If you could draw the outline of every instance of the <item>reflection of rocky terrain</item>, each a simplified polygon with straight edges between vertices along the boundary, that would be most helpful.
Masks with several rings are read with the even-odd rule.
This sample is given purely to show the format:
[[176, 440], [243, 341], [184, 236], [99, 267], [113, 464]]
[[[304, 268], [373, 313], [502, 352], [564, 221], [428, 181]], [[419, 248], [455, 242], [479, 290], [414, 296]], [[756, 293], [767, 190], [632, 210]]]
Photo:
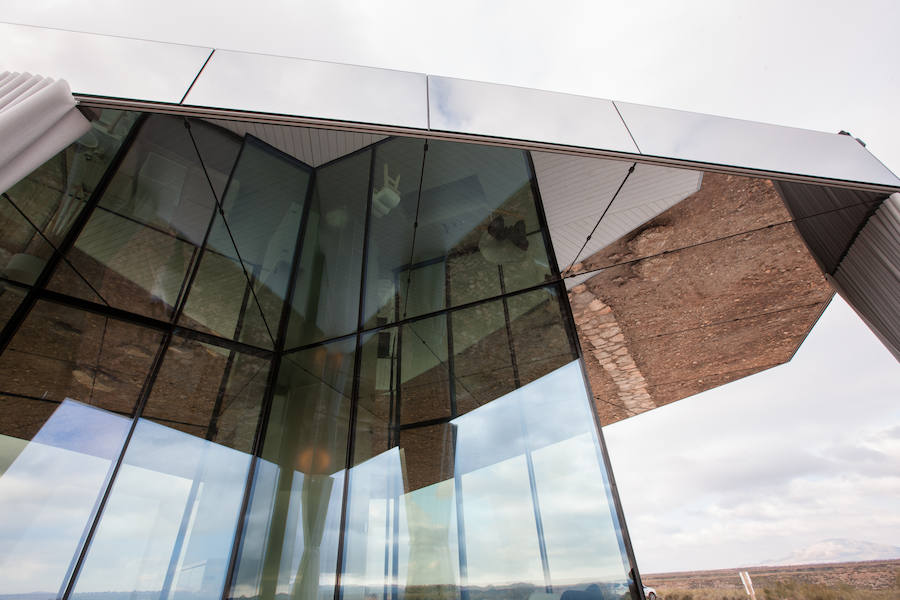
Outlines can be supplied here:
[[605, 425], [789, 361], [830, 299], [833, 293], [796, 231], [771, 182], [727, 175], [706, 174], [700, 191], [576, 266], [576, 270], [600, 270], [598, 274], [570, 291], [570, 298], [601, 420]]
[[[792, 580], [807, 584], [818, 584], [828, 586], [837, 586], [846, 585], [856, 589], [869, 590], [886, 590], [897, 589], [900, 572], [900, 560], [879, 560], [875, 561], [780, 566], [776, 567], [761, 566], [739, 569], [749, 571], [757, 593], [779, 581]], [[653, 574], [642, 574], [642, 582], [646, 585], [653, 586], [662, 594], [664, 589], [691, 589], [714, 588], [722, 594], [733, 591], [738, 591], [745, 597], [743, 588], [738, 575], [739, 568], [704, 571], [693, 571]], [[841, 596], [826, 596], [836, 598]]]

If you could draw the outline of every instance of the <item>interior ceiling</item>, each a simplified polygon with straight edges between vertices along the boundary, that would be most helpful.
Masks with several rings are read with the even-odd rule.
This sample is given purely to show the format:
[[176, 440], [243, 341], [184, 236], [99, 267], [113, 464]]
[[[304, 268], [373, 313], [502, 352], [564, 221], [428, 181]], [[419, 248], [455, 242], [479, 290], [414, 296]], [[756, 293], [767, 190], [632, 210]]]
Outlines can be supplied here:
[[246, 134], [252, 135], [283, 152], [313, 167], [317, 167], [381, 140], [387, 136], [372, 134], [331, 130], [215, 119], [208, 119], [207, 121], [231, 131], [242, 137]]
[[[559, 267], [564, 271], [573, 261], [585, 259], [666, 210], [697, 191], [702, 181], [702, 172], [643, 164], [637, 165], [583, 250], [582, 245], [622, 183], [632, 163], [602, 159], [570, 156], [543, 152], [531, 152], [551, 238]], [[570, 289], [586, 277], [580, 277], [566, 282]]]

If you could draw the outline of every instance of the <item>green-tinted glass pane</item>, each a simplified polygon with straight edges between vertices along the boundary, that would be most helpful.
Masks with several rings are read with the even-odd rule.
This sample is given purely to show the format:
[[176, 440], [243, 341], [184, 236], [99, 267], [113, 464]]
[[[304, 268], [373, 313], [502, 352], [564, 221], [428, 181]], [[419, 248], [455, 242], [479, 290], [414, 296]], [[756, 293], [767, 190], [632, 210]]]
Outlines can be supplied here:
[[[294, 255], [310, 177], [310, 168], [254, 138], [247, 137], [231, 177], [222, 203], [224, 215], [216, 214], [194, 286], [201, 291], [190, 290], [182, 319], [183, 324], [194, 324], [224, 337], [237, 339], [259, 346], [272, 347], [278, 328]], [[247, 292], [248, 277], [253, 287], [245, 303], [239, 301]]]
[[[540, 284], [550, 277], [551, 271], [532, 188], [531, 171], [525, 153], [519, 150], [430, 140], [422, 165], [423, 149], [409, 140], [392, 140], [378, 146], [376, 152], [375, 183], [366, 286], [366, 314], [368, 326], [373, 326], [381, 319], [389, 321], [419, 315]], [[408, 185], [410, 176], [420, 185]]]
[[229, 597], [328, 599], [333, 598], [344, 467], [347, 449], [355, 338], [285, 355], [282, 360], [262, 456], [257, 466], [256, 479], [235, 582]]
[[315, 178], [315, 185], [305, 229], [286, 343], [286, 347], [290, 348], [340, 336], [354, 331], [357, 325], [363, 239], [371, 157], [371, 149], [317, 168]]
[[51, 303], [37, 302], [0, 359], [0, 580], [5, 594], [28, 596], [39, 593], [54, 593], [64, 585], [112, 468], [120, 453], [142, 387], [159, 346], [160, 333]]
[[[133, 144], [112, 178], [101, 200], [68, 256], [72, 265], [110, 305], [161, 319], [171, 318], [193, 260], [202, 241], [213, 213], [214, 197], [207, 178], [208, 174], [217, 193], [221, 193], [238, 148], [235, 138], [199, 121], [188, 132], [182, 119], [163, 115], [151, 115], [143, 124]], [[76, 288], [73, 278], [60, 271], [54, 275], [49, 287], [60, 292], [84, 297], [83, 289]], [[191, 133], [200, 148], [215, 147], [201, 163], [191, 138]]]
[[547, 374], [577, 358], [565, 319], [561, 309], [557, 288], [549, 287], [509, 297], [507, 301], [510, 318], [510, 328], [512, 335], [520, 385], [524, 385]]
[[364, 321], [367, 327], [374, 327], [380, 321], [393, 321], [405, 311], [400, 300], [406, 285], [405, 273], [410, 262], [413, 240], [413, 225], [415, 221], [425, 141], [406, 138], [395, 138], [376, 145], [375, 150], [375, 160], [373, 172], [373, 187], [368, 239]]

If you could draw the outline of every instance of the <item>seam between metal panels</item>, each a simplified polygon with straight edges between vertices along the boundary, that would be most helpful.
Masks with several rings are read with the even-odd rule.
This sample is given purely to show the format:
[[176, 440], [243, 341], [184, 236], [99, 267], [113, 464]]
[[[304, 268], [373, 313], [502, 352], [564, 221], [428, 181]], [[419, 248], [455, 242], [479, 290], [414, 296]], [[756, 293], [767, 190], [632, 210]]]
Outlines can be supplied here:
[[349, 122], [290, 115], [182, 105], [168, 103], [133, 100], [81, 94], [74, 94], [79, 104], [87, 107], [124, 109], [208, 118], [216, 118], [275, 125], [306, 126], [331, 130], [436, 139], [516, 148], [577, 156], [632, 161], [648, 164], [767, 179], [774, 179], [869, 191], [885, 192], [890, 193], [900, 191], [900, 181], [896, 184], [872, 183], [726, 165], [658, 156], [542, 142], [444, 131], [375, 124]]
[[639, 154], [643, 154], [627, 123], [621, 113], [615, 101], [610, 100], [628, 134]]
[[183, 104], [196, 83], [215, 52], [215, 49], [211, 49], [211, 51], [193, 79], [178, 104]]

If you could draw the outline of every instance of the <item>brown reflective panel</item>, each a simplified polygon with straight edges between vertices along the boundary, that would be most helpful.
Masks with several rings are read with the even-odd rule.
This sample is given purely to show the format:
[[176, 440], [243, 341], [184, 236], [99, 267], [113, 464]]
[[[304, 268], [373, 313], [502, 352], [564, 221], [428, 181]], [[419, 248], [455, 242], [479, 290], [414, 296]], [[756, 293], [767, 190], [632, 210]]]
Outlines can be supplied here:
[[[568, 292], [601, 422], [607, 424], [789, 361], [834, 293], [797, 230], [805, 221], [795, 223], [776, 186], [768, 180], [704, 173], [699, 190], [575, 265], [575, 271], [600, 269], [594, 275]], [[826, 217], [806, 206], [802, 219]], [[849, 207], [851, 217], [860, 208]], [[833, 210], [833, 202], [822, 209]], [[832, 210], [832, 218], [843, 219]]]

